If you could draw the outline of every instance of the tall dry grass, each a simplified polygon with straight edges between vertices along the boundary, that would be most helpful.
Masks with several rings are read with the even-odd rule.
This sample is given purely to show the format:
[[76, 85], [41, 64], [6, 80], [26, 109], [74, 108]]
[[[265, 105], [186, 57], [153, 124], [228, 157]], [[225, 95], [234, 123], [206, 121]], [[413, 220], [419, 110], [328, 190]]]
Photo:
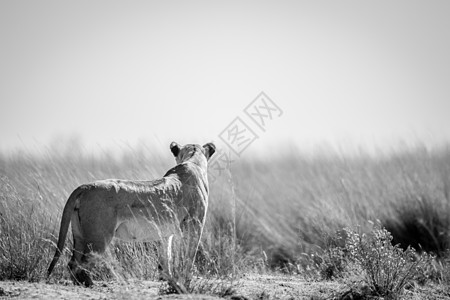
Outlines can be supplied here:
[[[261, 271], [270, 268], [288, 268], [296, 263], [303, 253], [313, 253], [329, 245], [330, 239], [339, 243], [337, 233], [346, 227], [378, 219], [393, 233], [394, 241], [442, 254], [448, 249], [449, 213], [450, 150], [446, 148], [430, 152], [421, 147], [387, 155], [374, 156], [362, 153], [350, 157], [337, 153], [303, 156], [291, 150], [274, 157], [244, 158], [235, 162], [229, 171], [210, 184], [211, 194], [206, 226], [197, 260], [195, 273], [207, 277], [235, 275], [242, 272]], [[44, 278], [48, 264], [54, 252], [53, 244], [56, 238], [63, 206], [70, 192], [80, 184], [104, 178], [154, 179], [163, 175], [175, 163], [170, 153], [164, 156], [153, 155], [148, 147], [125, 150], [119, 157], [106, 152], [95, 157], [76, 153], [56, 153], [49, 150], [38, 157], [24, 152], [0, 156], [0, 279], [17, 279], [38, 280]], [[116, 242], [109, 253], [110, 258], [99, 269], [95, 277], [101, 279], [156, 278], [158, 262], [151, 250], [152, 246], [145, 243], [131, 244]], [[66, 277], [67, 254], [55, 270], [57, 278]]]

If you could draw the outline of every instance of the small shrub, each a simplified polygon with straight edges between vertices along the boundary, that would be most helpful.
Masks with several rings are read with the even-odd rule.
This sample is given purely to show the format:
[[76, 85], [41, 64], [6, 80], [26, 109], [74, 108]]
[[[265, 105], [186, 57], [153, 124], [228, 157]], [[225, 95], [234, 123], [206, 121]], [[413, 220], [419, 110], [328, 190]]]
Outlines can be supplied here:
[[311, 254], [303, 253], [299, 260], [297, 265], [303, 275], [304, 275], [308, 278], [316, 280], [332, 280], [344, 277], [348, 267], [347, 251], [345, 248], [345, 244], [346, 234], [344, 230], [341, 230], [332, 235], [325, 233], [323, 235], [323, 246], [319, 248]]
[[364, 272], [364, 280], [368, 286], [372, 295], [381, 296], [387, 299], [397, 299], [402, 294], [405, 287], [412, 282], [415, 277], [421, 274], [423, 269], [429, 262], [429, 257], [426, 255], [418, 256], [413, 248], [409, 247], [405, 250], [401, 249], [398, 245], [392, 245], [392, 235], [378, 222], [373, 225], [371, 232], [367, 233], [362, 233], [360, 228], [353, 229], [349, 228], [346, 229], [348, 237], [346, 247], [349, 251], [350, 259], [356, 263]]
[[297, 267], [300, 273], [306, 277], [304, 278], [315, 280], [333, 280], [342, 277], [347, 264], [344, 253], [343, 249], [337, 248], [332, 248], [324, 250], [323, 252], [318, 252], [311, 254], [303, 253], [299, 260], [298, 259]]
[[322, 279], [331, 280], [342, 276], [347, 264], [347, 260], [345, 256], [345, 249], [338, 247], [332, 247], [325, 250], [324, 254], [321, 257], [321, 261], [319, 265], [320, 274]]

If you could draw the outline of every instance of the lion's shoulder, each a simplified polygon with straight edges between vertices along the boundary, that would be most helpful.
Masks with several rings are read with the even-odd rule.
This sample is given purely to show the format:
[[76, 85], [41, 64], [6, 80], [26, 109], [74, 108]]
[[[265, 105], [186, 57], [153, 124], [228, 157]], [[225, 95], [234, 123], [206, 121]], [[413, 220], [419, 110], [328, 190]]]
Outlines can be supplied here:
[[200, 167], [193, 163], [189, 162], [186, 162], [179, 164], [169, 170], [168, 170], [164, 176], [165, 178], [170, 177], [174, 177], [178, 178], [181, 182], [186, 182], [194, 179], [197, 180], [203, 178], [204, 175]]

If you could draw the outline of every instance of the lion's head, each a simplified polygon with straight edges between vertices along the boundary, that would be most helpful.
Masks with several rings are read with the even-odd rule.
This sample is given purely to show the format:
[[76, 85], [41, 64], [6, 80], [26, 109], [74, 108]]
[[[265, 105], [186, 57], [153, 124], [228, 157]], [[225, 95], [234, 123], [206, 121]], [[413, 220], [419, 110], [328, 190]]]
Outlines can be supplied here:
[[170, 143], [170, 149], [174, 156], [178, 165], [194, 157], [199, 160], [205, 162], [209, 160], [214, 153], [216, 149], [215, 145], [212, 143], [208, 143], [202, 146], [195, 144], [189, 144], [182, 146], [175, 142]]

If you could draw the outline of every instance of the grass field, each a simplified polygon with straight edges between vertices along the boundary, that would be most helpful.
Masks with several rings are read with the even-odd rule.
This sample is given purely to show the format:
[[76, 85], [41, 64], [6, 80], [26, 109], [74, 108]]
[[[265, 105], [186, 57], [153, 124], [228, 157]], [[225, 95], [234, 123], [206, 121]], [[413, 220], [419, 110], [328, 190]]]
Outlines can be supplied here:
[[[428, 151], [423, 146], [383, 155], [370, 155], [362, 153], [350, 156], [334, 153], [315, 155], [302, 155], [291, 150], [273, 157], [241, 158], [209, 185], [211, 192], [206, 226], [202, 240], [202, 249], [197, 258], [196, 269], [192, 271], [195, 278], [208, 278], [208, 283], [197, 281], [191, 291], [224, 295], [229, 287], [216, 284], [220, 279], [237, 280], [244, 274], [289, 274], [300, 280], [319, 282], [329, 280], [352, 284], [361, 280], [353, 278], [359, 274], [357, 260], [349, 250], [346, 239], [350, 233], [373, 234], [374, 246], [383, 239], [378, 235], [384, 226], [393, 236], [393, 244], [399, 244], [405, 249], [409, 245], [438, 257], [423, 259], [418, 252], [411, 256], [399, 248], [390, 249], [387, 244], [383, 244], [387, 252], [364, 252], [368, 260], [382, 261], [385, 253], [387, 266], [408, 256], [412, 263], [424, 263], [411, 279], [414, 284], [447, 286], [450, 278], [447, 266], [450, 219], [450, 149], [444, 147], [438, 150]], [[157, 179], [175, 164], [169, 150], [165, 156], [152, 155], [152, 149], [143, 146], [125, 151], [120, 155], [113, 155], [107, 152], [94, 156], [78, 153], [55, 153], [49, 150], [37, 156], [22, 152], [0, 156], [0, 280], [45, 280], [46, 270], [52, 257], [63, 206], [70, 193], [80, 184], [106, 178]], [[95, 272], [95, 279], [120, 281], [156, 279], [157, 260], [149, 252], [146, 243], [129, 244], [116, 242]], [[69, 256], [68, 251], [55, 270], [56, 281], [69, 278], [66, 267]], [[404, 288], [411, 290], [409, 279], [398, 293], [384, 296], [394, 298], [404, 294]], [[360, 254], [370, 242], [361, 240]], [[393, 280], [386, 271], [381, 270], [381, 276]], [[381, 227], [378, 231], [371, 224], [377, 220]]]

